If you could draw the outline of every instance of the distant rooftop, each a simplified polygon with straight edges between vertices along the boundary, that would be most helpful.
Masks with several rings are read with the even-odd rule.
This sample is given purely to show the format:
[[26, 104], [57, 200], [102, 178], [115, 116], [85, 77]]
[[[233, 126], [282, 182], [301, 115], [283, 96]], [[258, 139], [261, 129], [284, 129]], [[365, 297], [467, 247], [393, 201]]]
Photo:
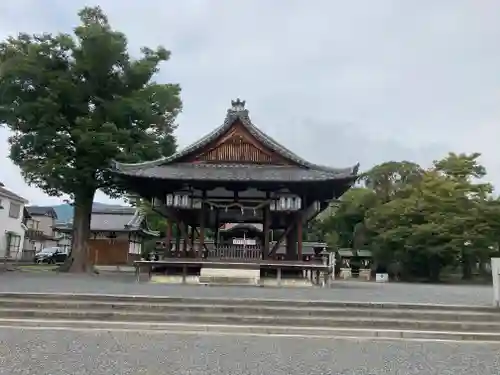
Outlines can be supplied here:
[[57, 219], [57, 214], [53, 207], [51, 206], [27, 206], [26, 208], [28, 212], [31, 216], [48, 216]]

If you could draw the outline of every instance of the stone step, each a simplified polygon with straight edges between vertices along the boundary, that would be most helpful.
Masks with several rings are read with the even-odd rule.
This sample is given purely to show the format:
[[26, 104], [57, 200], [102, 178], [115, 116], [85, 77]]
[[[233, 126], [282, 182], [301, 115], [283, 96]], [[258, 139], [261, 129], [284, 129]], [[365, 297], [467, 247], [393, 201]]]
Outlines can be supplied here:
[[75, 300], [63, 301], [40, 300], [30, 299], [26, 300], [14, 299], [0, 299], [0, 307], [12, 310], [34, 309], [81, 310], [89, 311], [108, 310], [127, 312], [176, 313], [201, 313], [222, 314], [231, 313], [244, 315], [283, 316], [330, 317], [371, 318], [404, 319], [446, 321], [460, 321], [481, 322], [500, 321], [500, 312], [492, 309], [488, 312], [478, 311], [459, 311], [435, 310], [374, 308], [340, 307], [290, 307], [260, 306], [258, 302], [252, 305], [222, 305], [178, 303], [151, 303], [135, 302], [79, 301]]
[[500, 322], [448, 321], [439, 321], [381, 318], [367, 318], [363, 319], [344, 317], [320, 317], [300, 316], [296, 317], [280, 316], [243, 315], [236, 313], [215, 314], [205, 313], [173, 313], [133, 311], [102, 310], [96, 311], [89, 310], [49, 309], [12, 309], [0, 308], [0, 318], [25, 319], [62, 320], [64, 319], [77, 320], [117, 321], [128, 322], [159, 322], [182, 323], [238, 325], [249, 325], [259, 326], [263, 325], [297, 327], [349, 328], [395, 329], [400, 330], [444, 331], [496, 333], [500, 334]]
[[243, 325], [209, 324], [142, 322], [124, 322], [81, 320], [8, 319], [0, 318], [0, 327], [21, 329], [66, 330], [97, 330], [162, 334], [174, 333], [191, 334], [232, 334], [240, 336], [245, 335], [252, 336], [256, 335], [291, 336], [302, 337], [341, 338], [396, 340], [402, 339], [409, 340], [428, 340], [476, 342], [497, 344], [500, 340], [500, 333], [480, 332], [441, 331], [406, 330], [363, 328], [349, 328], [339, 327], [335, 328], [321, 327], [292, 327], [265, 325], [255, 326]]
[[[113, 303], [116, 302], [128, 302], [150, 304], [155, 304], [160, 303], [167, 304], [171, 303], [184, 304], [192, 304], [230, 306], [254, 306], [257, 304], [261, 306], [295, 308], [347, 308], [370, 309], [388, 309], [440, 311], [469, 312], [478, 312], [495, 313], [500, 314], [500, 309], [487, 306], [455, 305], [433, 304], [415, 304], [384, 302], [360, 302], [300, 300], [294, 300], [278, 299], [274, 300], [266, 299], [242, 298], [215, 298], [203, 297], [199, 298], [187, 297], [173, 297], [141, 295], [137, 296], [131, 295], [82, 294], [64, 293], [10, 293], [0, 293], [0, 299], [4, 301], [17, 301], [40, 300], [56, 301], [103, 302]], [[332, 294], [336, 293], [332, 290]]]

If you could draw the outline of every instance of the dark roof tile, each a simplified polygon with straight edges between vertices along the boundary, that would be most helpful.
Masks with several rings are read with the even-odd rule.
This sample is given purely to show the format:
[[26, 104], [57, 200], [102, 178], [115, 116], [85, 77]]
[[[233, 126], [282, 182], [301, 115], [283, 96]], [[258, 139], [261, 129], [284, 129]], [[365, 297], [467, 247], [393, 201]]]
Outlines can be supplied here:
[[53, 207], [49, 206], [27, 206], [26, 208], [29, 214], [33, 216], [49, 216], [53, 217], [57, 220], [57, 214]]
[[[115, 162], [112, 169], [116, 174], [164, 179], [203, 180], [223, 180], [234, 181], [238, 180], [285, 181], [313, 181], [339, 179], [357, 176], [359, 164], [349, 168], [338, 169], [311, 163], [297, 155], [264, 133], [251, 122], [248, 112], [244, 107], [244, 102], [238, 100], [232, 102], [233, 107], [228, 110], [226, 118], [223, 124], [201, 139], [171, 156], [148, 162], [129, 164]], [[267, 165], [263, 166], [252, 164], [247, 165], [207, 164], [200, 164], [196, 165], [178, 162], [183, 158], [195, 152], [208, 145], [230, 129], [238, 119], [257, 140], [285, 158], [296, 164], [298, 166], [283, 166]]]
[[228, 181], [249, 181], [272, 182], [307, 181], [324, 181], [353, 178], [352, 169], [331, 171], [298, 168], [287, 166], [263, 165], [231, 164], [199, 164], [179, 163], [179, 164], [149, 167], [133, 170], [125, 170], [121, 174], [131, 176], [172, 180], [183, 180]]

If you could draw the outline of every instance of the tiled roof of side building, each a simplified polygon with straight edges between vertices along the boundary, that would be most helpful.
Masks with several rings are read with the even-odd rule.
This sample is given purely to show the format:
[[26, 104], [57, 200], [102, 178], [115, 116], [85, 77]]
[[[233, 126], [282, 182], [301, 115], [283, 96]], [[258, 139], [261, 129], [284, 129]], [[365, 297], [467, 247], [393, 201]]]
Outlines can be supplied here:
[[[153, 235], [157, 235], [158, 233], [145, 229], [143, 225], [145, 218], [138, 209], [131, 207], [109, 207], [104, 208], [97, 208], [92, 211], [90, 230], [96, 232], [127, 232], [142, 231], [144, 230]], [[54, 229], [62, 231], [67, 231], [72, 229], [72, 223], [58, 223]]]
[[[285, 181], [294, 180], [307, 181], [328, 180], [354, 177], [358, 174], [359, 164], [348, 168], [333, 168], [308, 162], [279, 143], [256, 127], [252, 122], [249, 116], [248, 110], [244, 108], [244, 101], [232, 101], [232, 107], [228, 110], [227, 115], [223, 124], [201, 139], [171, 156], [152, 161], [142, 163], [130, 164], [115, 162], [112, 169], [116, 173], [125, 175], [165, 179], [208, 180], [240, 180]], [[180, 160], [200, 150], [228, 131], [238, 119], [253, 137], [274, 152], [297, 165], [289, 166], [246, 164], [199, 164], [181, 163]]]
[[28, 212], [30, 215], [39, 216], [51, 216], [57, 219], [57, 215], [53, 207], [49, 206], [27, 206], [26, 208]]

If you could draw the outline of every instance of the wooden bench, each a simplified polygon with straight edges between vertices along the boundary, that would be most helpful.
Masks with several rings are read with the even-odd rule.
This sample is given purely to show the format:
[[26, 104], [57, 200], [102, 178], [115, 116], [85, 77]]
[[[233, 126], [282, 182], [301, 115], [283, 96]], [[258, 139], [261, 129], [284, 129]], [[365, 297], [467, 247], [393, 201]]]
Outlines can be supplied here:
[[333, 268], [331, 265], [318, 263], [295, 261], [267, 261], [263, 260], [255, 261], [223, 261], [196, 259], [179, 259], [174, 258], [165, 260], [151, 261], [147, 261], [143, 260], [134, 262], [136, 279], [139, 283], [141, 279], [141, 270], [145, 268], [147, 271], [149, 281], [152, 275], [152, 271], [154, 267], [165, 266], [176, 266], [182, 268], [182, 282], [186, 284], [188, 268], [199, 268], [204, 267], [240, 269], [267, 269], [276, 270], [276, 275], [277, 285], [281, 284], [283, 270], [293, 270], [310, 271], [314, 276], [312, 280], [314, 284], [324, 286], [328, 285], [333, 273]]

